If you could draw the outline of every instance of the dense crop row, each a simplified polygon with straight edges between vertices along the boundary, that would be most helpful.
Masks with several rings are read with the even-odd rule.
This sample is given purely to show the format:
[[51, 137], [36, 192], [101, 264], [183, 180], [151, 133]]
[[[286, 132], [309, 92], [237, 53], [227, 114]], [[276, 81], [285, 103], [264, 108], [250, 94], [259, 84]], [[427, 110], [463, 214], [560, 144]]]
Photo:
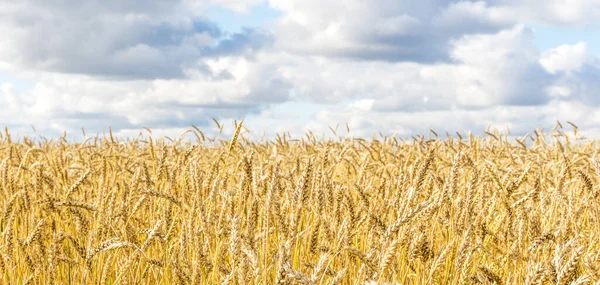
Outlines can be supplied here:
[[125, 140], [110, 136], [70, 144], [63, 138], [52, 141], [11, 140], [6, 132], [0, 139], [0, 284], [363, 284], [367, 282], [413, 284], [590, 284], [600, 281], [599, 169], [595, 161], [598, 149], [595, 143], [577, 144], [557, 131], [555, 136], [534, 135], [527, 144], [495, 133], [480, 137], [399, 140], [391, 137], [377, 140], [341, 139], [334, 141], [319, 140], [310, 135], [296, 142], [283, 135], [270, 142], [254, 143], [236, 135], [231, 141], [202, 141], [203, 136], [197, 132], [200, 144], [147, 137]]

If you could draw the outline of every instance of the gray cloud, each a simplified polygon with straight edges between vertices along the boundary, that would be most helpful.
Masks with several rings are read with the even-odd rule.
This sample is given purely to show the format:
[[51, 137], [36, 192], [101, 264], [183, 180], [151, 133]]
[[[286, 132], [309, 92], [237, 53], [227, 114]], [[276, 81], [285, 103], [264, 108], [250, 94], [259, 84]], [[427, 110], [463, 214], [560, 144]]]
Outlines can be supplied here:
[[272, 40], [268, 32], [249, 29], [245, 29], [242, 33], [228, 35], [208, 20], [184, 11], [184, 2], [159, 0], [149, 1], [21, 1], [9, 2], [3, 0], [4, 13], [0, 12], [0, 30], [4, 35], [0, 40], [0, 60], [24, 68], [60, 72], [128, 79], [182, 78], [186, 69], [205, 70], [201, 60], [206, 57], [225, 56], [242, 53], [248, 56], [270, 44]]
[[256, 132], [291, 130], [300, 135], [307, 129], [329, 131], [326, 127], [348, 122], [358, 135], [370, 136], [376, 130], [407, 135], [426, 133], [428, 129], [445, 130], [483, 129], [489, 124], [502, 127], [507, 124], [518, 133], [524, 133], [536, 126], [552, 124], [557, 119], [582, 120], [584, 113], [592, 117], [584, 126], [591, 128], [600, 121], [599, 85], [600, 65], [579, 46], [568, 46], [548, 52], [540, 51], [533, 44], [533, 32], [521, 24], [576, 25], [593, 21], [598, 5], [591, 0], [578, 2], [567, 7], [560, 1], [447, 1], [437, 0], [415, 1], [373, 1], [269, 0], [269, 5], [283, 13], [271, 30], [257, 28], [229, 34], [203, 16], [202, 9], [216, 3], [242, 12], [262, 1], [256, 0], [106, 1], [34, 0], [12, 1], [0, 0], [0, 69], [31, 80], [32, 89], [19, 90], [5, 83], [0, 90], [0, 105], [10, 106], [0, 114], [0, 121], [26, 133], [32, 123], [42, 132], [57, 134], [66, 129], [76, 133], [82, 125], [91, 132], [98, 132], [110, 126], [124, 134], [130, 134], [144, 125], [165, 133], [180, 132], [191, 125], [212, 126], [211, 116], [226, 121], [245, 118], [256, 121], [258, 126], [247, 125]]
[[270, 0], [273, 6], [287, 13], [278, 23], [276, 31], [279, 47], [307, 54], [324, 55], [332, 57], [344, 57], [362, 60], [378, 60], [394, 62], [413, 62], [426, 63], [449, 62], [450, 41], [469, 34], [495, 33], [514, 24], [512, 20], [495, 16], [485, 2], [454, 1], [431, 0], [427, 1], [387, 1], [383, 0], [366, 2], [358, 0], [335, 4], [314, 0], [301, 1], [288, 1]]
[[565, 74], [560, 74], [558, 80], [554, 82], [555, 86], [560, 86], [566, 89], [569, 95], [560, 99], [570, 101], [577, 101], [584, 102], [593, 106], [600, 107], [600, 97], [597, 95], [600, 94], [600, 83], [597, 78], [600, 78], [600, 65], [590, 64], [584, 64], [580, 70]]
[[273, 35], [268, 31], [261, 29], [256, 29], [244, 28], [242, 33], [235, 33], [219, 42], [217, 46], [212, 48], [207, 51], [207, 56], [236, 55], [252, 56], [254, 53], [272, 45], [274, 41]]
[[433, 64], [427, 63], [351, 60], [344, 60], [334, 57], [327, 58], [306, 56], [299, 60], [281, 59], [282, 65], [286, 62], [291, 62], [282, 71], [300, 98], [322, 103], [350, 102], [363, 99], [373, 100], [370, 109], [387, 112], [416, 112], [426, 110], [445, 110], [455, 108], [463, 109], [467, 108], [474, 109], [498, 105], [544, 105], [550, 98], [545, 89], [556, 79], [539, 62], [541, 54], [534, 45], [532, 31], [522, 26], [517, 26], [492, 34], [466, 35], [449, 43], [450, 62]]
[[598, 95], [600, 91], [600, 83], [597, 78], [600, 78], [600, 59], [595, 57], [590, 56], [587, 52], [587, 46], [583, 41], [572, 45], [562, 45], [543, 53], [540, 62], [546, 70], [553, 74], [554, 81], [550, 84], [548, 84], [547, 91], [549, 95], [557, 99], [567, 101], [578, 101], [593, 106], [600, 106], [600, 99]]

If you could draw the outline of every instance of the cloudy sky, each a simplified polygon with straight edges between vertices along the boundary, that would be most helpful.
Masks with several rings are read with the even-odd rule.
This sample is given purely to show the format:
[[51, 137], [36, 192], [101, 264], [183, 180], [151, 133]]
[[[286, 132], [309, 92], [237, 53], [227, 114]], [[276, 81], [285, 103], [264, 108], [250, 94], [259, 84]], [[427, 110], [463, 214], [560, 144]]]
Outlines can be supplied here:
[[83, 126], [88, 133], [99, 133], [110, 128], [122, 135], [137, 135], [144, 126], [159, 134], [178, 135], [194, 124], [209, 134], [216, 131], [213, 117], [227, 124], [225, 132], [231, 132], [232, 120], [242, 120], [255, 138], [283, 132], [301, 136], [307, 129], [322, 135], [339, 125], [339, 134], [345, 134], [347, 122], [353, 135], [369, 137], [377, 132], [407, 136], [426, 133], [430, 129], [443, 133], [470, 130], [480, 132], [490, 126], [519, 135], [532, 132], [534, 128], [551, 128], [557, 120], [575, 122], [586, 136], [600, 136], [600, 0], [506, 0], [472, 1], [428, 0], [413, 1], [369, 0], [84, 0], [0, 0], [0, 125], [6, 125], [14, 134], [32, 135], [34, 126], [38, 134], [50, 136], [66, 133], [80, 133]]

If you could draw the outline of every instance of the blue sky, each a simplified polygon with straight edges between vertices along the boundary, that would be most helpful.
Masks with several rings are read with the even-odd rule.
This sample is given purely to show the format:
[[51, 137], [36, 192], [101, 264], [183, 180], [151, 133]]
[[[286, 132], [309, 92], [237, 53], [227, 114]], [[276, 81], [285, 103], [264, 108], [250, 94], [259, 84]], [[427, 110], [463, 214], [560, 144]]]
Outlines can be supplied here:
[[10, 74], [6, 73], [0, 73], [0, 82], [6, 83], [10, 84], [16, 88], [21, 91], [24, 91], [31, 88], [33, 84], [30, 82], [25, 81], [17, 79], [11, 76]]
[[122, 2], [118, 0], [71, 0], [53, 3], [38, 0], [0, 1], [0, 103], [3, 107], [0, 122], [19, 134], [32, 134], [32, 124], [40, 135], [55, 136], [66, 132], [78, 134], [83, 126], [91, 135], [111, 128], [120, 135], [136, 135], [144, 126], [153, 129], [155, 133], [176, 136], [195, 124], [210, 134], [216, 133], [213, 116], [229, 125], [234, 121], [244, 120], [253, 137], [273, 137], [278, 131], [300, 136], [308, 130], [321, 134], [330, 133], [329, 127], [349, 125], [354, 136], [370, 137], [375, 133], [405, 136], [424, 134], [432, 129], [441, 133], [470, 130], [480, 132], [488, 128], [509, 129], [516, 135], [531, 133], [535, 127], [550, 129], [559, 120], [576, 122], [586, 136], [600, 136], [600, 0], [571, 1], [551, 0], [428, 1], [350, 0], [342, 1], [302, 0], [158, 0]]
[[210, 5], [205, 11], [205, 15], [210, 19], [216, 23], [225, 31], [232, 33], [240, 33], [244, 27], [249, 28], [269, 28], [278, 17], [282, 16], [282, 12], [275, 9], [270, 8], [267, 3], [261, 3], [261, 4], [251, 7], [246, 12], [239, 12], [231, 10], [216, 4]]
[[580, 27], [565, 27], [543, 26], [533, 26], [535, 39], [535, 45], [541, 50], [548, 50], [558, 46], [568, 44], [572, 45], [581, 42], [586, 42], [588, 49], [588, 53], [593, 56], [600, 57], [600, 24], [593, 24]]

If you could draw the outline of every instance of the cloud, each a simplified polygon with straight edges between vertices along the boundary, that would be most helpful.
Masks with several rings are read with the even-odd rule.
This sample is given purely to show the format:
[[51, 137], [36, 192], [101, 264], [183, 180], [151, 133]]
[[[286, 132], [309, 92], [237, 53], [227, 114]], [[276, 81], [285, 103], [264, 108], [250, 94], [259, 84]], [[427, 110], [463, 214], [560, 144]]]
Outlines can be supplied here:
[[574, 45], [562, 45], [552, 49], [543, 53], [540, 62], [547, 71], [553, 74], [560, 72], [571, 72], [579, 70], [583, 66], [587, 59], [587, 46], [585, 42], [580, 42]]
[[[216, 117], [227, 122], [245, 118], [256, 133], [292, 130], [298, 136], [308, 129], [330, 133], [327, 127], [348, 122], [355, 135], [370, 136], [376, 131], [406, 135], [425, 133], [431, 128], [438, 130], [485, 129], [488, 125], [509, 126], [515, 133], [526, 133], [536, 126], [553, 124], [556, 119], [583, 120], [582, 110], [593, 118], [582, 126], [594, 129], [592, 122], [600, 122], [599, 93], [600, 61], [589, 54], [585, 42], [539, 51], [534, 44], [535, 33], [528, 25], [584, 25], [598, 20], [598, 1], [574, 1], [567, 5], [562, 1], [504, 0], [482, 1], [377, 1], [219, 0], [81, 1], [0, 0], [0, 71], [30, 82], [31, 88], [17, 88], [10, 81], [0, 82], [0, 105], [8, 107], [0, 115], [0, 121], [25, 132], [32, 123], [42, 132], [54, 134], [85, 127], [91, 132], [104, 130], [109, 126], [121, 134], [135, 134], [143, 125], [172, 136], [193, 124], [213, 129], [210, 118]], [[216, 5], [241, 13], [251, 13], [253, 6], [266, 4], [282, 13], [271, 30], [261, 28], [245, 29], [233, 34], [223, 30], [203, 14], [205, 8]]]
[[600, 93], [600, 82], [597, 81], [600, 76], [600, 59], [592, 56], [588, 53], [586, 43], [580, 42], [572, 45], [562, 45], [544, 52], [540, 58], [540, 62], [547, 71], [555, 75], [555, 80], [547, 88], [547, 92], [551, 97], [563, 100], [581, 102], [593, 106], [600, 106], [600, 100], [597, 95]]
[[531, 31], [520, 25], [514, 28], [505, 30], [491, 35], [468, 35], [458, 40], [453, 42], [454, 48], [452, 52], [452, 58], [462, 63], [457, 75], [457, 80], [463, 83], [457, 91], [458, 100], [466, 105], [536, 105], [544, 103], [547, 99], [543, 88], [551, 83], [552, 77], [547, 74], [545, 70], [539, 62], [539, 52], [533, 44], [533, 36]]
[[[210, 0], [209, 2], [214, 5], [218, 5], [236, 12], [241, 13], [248, 13], [250, 8], [257, 5], [262, 4], [266, 0]], [[189, 3], [199, 3], [197, 2], [203, 3], [207, 2], [207, 1], [188, 0]]]
[[[0, 104], [10, 107], [11, 112], [0, 113], [0, 119], [10, 125], [27, 124], [43, 125], [47, 122], [54, 122], [67, 129], [74, 130], [84, 127], [94, 129], [111, 126], [116, 130], [123, 128], [129, 129], [145, 127], [172, 128], [207, 124], [213, 118], [242, 118], [249, 114], [258, 112], [268, 105], [288, 101], [291, 84], [278, 74], [275, 63], [268, 59], [269, 55], [257, 53], [252, 60], [241, 56], [233, 56], [216, 58], [206, 61], [207, 72], [189, 71], [184, 79], [124, 80], [82, 75], [66, 74], [46, 72], [38, 73], [32, 88], [20, 92], [8, 83], [3, 84], [0, 95]], [[220, 74], [229, 74], [225, 78]]]
[[242, 33], [236, 33], [225, 39], [221, 40], [217, 46], [211, 49], [206, 52], [209, 57], [233, 55], [242, 55], [251, 57], [254, 53], [270, 47], [273, 43], [274, 39], [271, 33], [265, 30], [244, 28]]
[[271, 0], [270, 5], [284, 12], [284, 16], [277, 22], [276, 30], [278, 47], [307, 54], [335, 57], [345, 57], [364, 60], [407, 61], [423, 63], [431, 63], [449, 60], [448, 47], [449, 41], [467, 34], [492, 33], [511, 26], [514, 22], [499, 15], [483, 1], [476, 2], [454, 1], [421, 1], [417, 3], [406, 1], [372, 1], [368, 2], [356, 0], [337, 2], [281, 0]]
[[374, 100], [371, 109], [390, 112], [399, 111], [414, 111], [459, 108], [475, 108], [499, 105], [543, 105], [548, 99], [545, 88], [555, 79], [539, 64], [540, 52], [533, 46], [531, 30], [518, 26], [493, 34], [467, 35], [451, 42], [449, 52], [452, 61], [438, 64], [374, 61], [350, 61], [324, 57], [309, 56], [281, 58], [282, 68], [282, 76], [292, 83], [296, 94], [305, 100], [323, 103], [330, 103], [366, 99]]
[[294, 52], [332, 57], [342, 57], [362, 60], [409, 61], [423, 63], [445, 62], [449, 59], [449, 42], [465, 35], [492, 34], [519, 24], [532, 25], [584, 25], [592, 23], [600, 23], [600, 2], [595, 0], [563, 1], [559, 0], [543, 1], [536, 0], [444, 1], [440, 0], [418, 1], [389, 1], [385, 0], [369, 1], [351, 0], [342, 2], [309, 0], [269, 0], [270, 5], [285, 14], [276, 22], [277, 46]]
[[267, 32], [247, 29], [240, 33], [227, 35], [207, 19], [185, 11], [185, 2], [160, 0], [146, 1], [87, 1], [83, 2], [67, 1], [51, 4], [46, 1], [3, 1], [4, 12], [0, 12], [0, 32], [3, 36], [0, 40], [0, 61], [7, 62], [19, 68], [130, 79], [183, 78], [185, 69], [203, 69], [203, 65], [197, 61], [206, 57], [225, 56], [243, 52], [247, 55], [268, 45], [272, 41]]
[[579, 0], [573, 1], [551, 0], [546, 1], [536, 0], [495, 0], [490, 2], [492, 7], [494, 7], [498, 14], [505, 18], [510, 19], [516, 22], [532, 24], [547, 25], [575, 26], [592, 24], [600, 22], [600, 2], [596, 0]]
[[598, 82], [598, 78], [600, 78], [600, 66], [596, 63], [586, 63], [580, 70], [573, 72], [562, 74], [553, 84], [548, 87], [548, 91], [553, 97], [568, 101], [574, 101], [581, 102], [590, 106], [600, 107], [600, 99], [597, 94], [600, 94], [600, 82]]
[[441, 10], [437, 16], [432, 19], [432, 26], [437, 30], [454, 35], [485, 33], [490, 33], [497, 32], [499, 29], [508, 27], [516, 23], [514, 20], [501, 13], [497, 8], [489, 6], [487, 2], [481, 1], [456, 1], [450, 3], [446, 8]]
[[[427, 135], [431, 129], [444, 138], [448, 132], [453, 137], [458, 132], [464, 136], [466, 132], [472, 132], [477, 135], [482, 135], [485, 130], [496, 129], [505, 133], [509, 131], [512, 136], [524, 136], [528, 134], [533, 134], [534, 130], [543, 128], [548, 132], [559, 121], [564, 123], [568, 121], [575, 122], [583, 134], [589, 137], [600, 137], [600, 109], [580, 101], [552, 100], [541, 106], [492, 106], [476, 109], [456, 109], [412, 111], [408, 112], [398, 111], [393, 113], [357, 108], [355, 104], [327, 106], [317, 104], [307, 107], [311, 112], [310, 118], [301, 121], [288, 114], [288, 107], [283, 105], [274, 106], [273, 109], [249, 116], [246, 121], [251, 131], [251, 138], [272, 137], [281, 132], [290, 132], [293, 137], [301, 137], [307, 129], [322, 137], [332, 137], [333, 133], [328, 127], [334, 128], [338, 135], [367, 138], [378, 137], [380, 133], [386, 136], [396, 135], [400, 138], [411, 138], [411, 136]], [[350, 133], [346, 132], [345, 123], [350, 127]], [[272, 124], [275, 119], [278, 123]]]
[[[451, 62], [439, 64], [359, 60], [355, 61], [323, 56], [310, 56], [283, 58], [279, 62], [285, 62], [282, 74], [293, 84], [297, 98], [303, 102], [310, 102], [311, 107], [301, 107], [313, 111], [307, 120], [288, 119], [287, 107], [274, 106], [260, 113], [249, 116], [249, 122], [258, 122], [259, 127], [270, 121], [277, 121], [280, 128], [260, 129], [271, 135], [283, 129], [294, 130], [310, 130], [322, 134], [332, 133], [327, 127], [348, 123], [353, 130], [352, 135], [368, 137], [379, 131], [387, 135], [396, 134], [403, 136], [427, 133], [430, 128], [439, 131], [485, 130], [489, 125], [503, 129], [508, 127], [514, 135], [523, 135], [541, 127], [551, 128], [557, 120], [578, 122], [582, 130], [589, 131], [588, 135], [600, 135], [600, 129], [594, 126], [600, 119], [600, 109], [596, 107], [600, 102], [594, 94], [600, 93], [600, 61], [586, 53], [583, 43], [561, 47], [542, 53], [533, 45], [533, 31], [520, 25], [494, 33], [466, 35], [450, 42]], [[302, 131], [296, 131], [296, 135], [301, 135]], [[574, 64], [565, 59], [573, 59]]]
[[91, 1], [63, 1], [55, 2], [29, 0], [16, 2], [0, 0], [3, 7], [0, 17], [0, 71], [9, 72], [13, 78], [21, 78], [31, 83], [29, 88], [18, 90], [9, 82], [1, 82], [0, 103], [11, 110], [0, 114], [0, 120], [10, 126], [36, 125], [38, 130], [56, 134], [59, 129], [77, 130], [81, 127], [99, 130], [112, 126], [114, 130], [139, 128], [145, 126], [165, 129], [207, 124], [212, 118], [240, 118], [263, 109], [268, 105], [286, 101], [292, 85], [277, 73], [278, 67], [266, 53], [274, 41], [270, 32], [262, 29], [243, 29], [239, 33], [228, 34], [202, 15], [202, 9], [215, 4], [238, 10], [256, 5], [257, 1], [218, 1], [211, 3], [200, 1]]

